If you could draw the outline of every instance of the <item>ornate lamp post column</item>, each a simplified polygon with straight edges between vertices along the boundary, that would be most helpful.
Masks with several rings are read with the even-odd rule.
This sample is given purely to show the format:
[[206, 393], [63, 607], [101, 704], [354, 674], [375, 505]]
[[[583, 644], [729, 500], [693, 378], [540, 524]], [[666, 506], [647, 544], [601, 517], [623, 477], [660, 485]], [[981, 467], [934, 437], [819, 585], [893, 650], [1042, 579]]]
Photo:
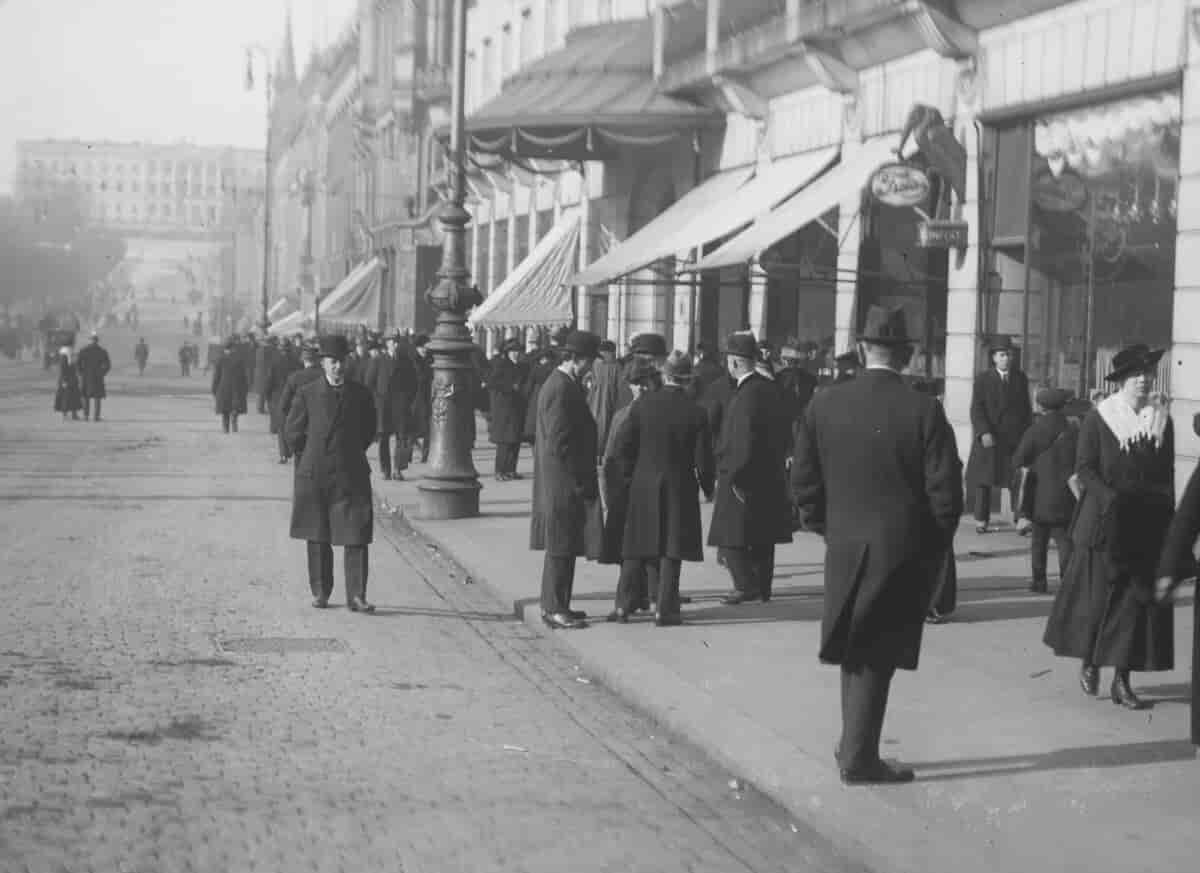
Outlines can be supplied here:
[[268, 313], [270, 304], [269, 297], [270, 262], [272, 256], [271, 237], [272, 189], [273, 178], [272, 159], [272, 108], [273, 90], [271, 57], [267, 47], [257, 44], [246, 47], [246, 90], [252, 90], [254, 85], [252, 57], [256, 53], [261, 55], [266, 69], [264, 85], [266, 108], [265, 178], [264, 183], [264, 254], [261, 299], [261, 311], [259, 326], [265, 336], [270, 324]]
[[465, 99], [466, 0], [453, 0], [453, 70], [450, 147], [452, 155], [450, 198], [439, 216], [444, 231], [443, 256], [438, 283], [425, 297], [437, 312], [436, 328], [428, 346], [433, 357], [430, 471], [419, 485], [421, 513], [427, 519], [452, 519], [478, 516], [480, 484], [472, 459], [474, 420], [474, 368], [470, 357], [475, 346], [472, 335], [466, 326], [466, 312], [482, 300], [478, 290], [468, 284], [469, 272], [466, 266], [465, 229], [471, 218], [465, 207]]
[[313, 329], [315, 334], [319, 335], [319, 298], [314, 271], [313, 244], [313, 213], [317, 187], [316, 173], [312, 169], [303, 168], [298, 170], [292, 188], [293, 195], [298, 195], [305, 210], [305, 231], [302, 254], [300, 260], [300, 276], [302, 291], [301, 310], [308, 299], [312, 299], [314, 303], [314, 320]]

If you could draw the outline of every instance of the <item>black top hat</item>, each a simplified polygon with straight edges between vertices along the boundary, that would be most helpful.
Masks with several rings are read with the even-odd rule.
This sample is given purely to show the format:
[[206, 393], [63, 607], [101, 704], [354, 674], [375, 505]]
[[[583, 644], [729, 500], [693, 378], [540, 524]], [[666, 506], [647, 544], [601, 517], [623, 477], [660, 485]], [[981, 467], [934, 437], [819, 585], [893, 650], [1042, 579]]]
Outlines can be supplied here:
[[344, 359], [350, 352], [350, 347], [349, 342], [346, 337], [339, 335], [327, 335], [319, 338], [318, 345], [318, 354], [320, 358], [329, 357], [339, 359]]
[[863, 328], [858, 338], [862, 342], [884, 345], [906, 345], [914, 341], [908, 333], [905, 313], [902, 307], [893, 307], [871, 306], [868, 310]]
[[1166, 349], [1152, 350], [1145, 344], [1132, 344], [1124, 348], [1115, 355], [1112, 361], [1110, 373], [1105, 377], [1105, 381], [1118, 382], [1136, 373], [1154, 370]]
[[631, 343], [631, 353], [654, 357], [666, 357], [668, 353], [667, 343], [663, 336], [652, 333], [643, 333], [634, 337]]
[[1048, 387], [1039, 390], [1036, 395], [1036, 401], [1038, 405], [1047, 410], [1058, 410], [1063, 408], [1071, 398], [1073, 392], [1063, 389]]
[[758, 357], [758, 346], [753, 334], [749, 332], [735, 332], [727, 337], [725, 347], [725, 354], [756, 361]]
[[568, 333], [562, 342], [563, 349], [571, 352], [578, 358], [594, 358], [598, 356], [600, 340], [598, 336], [588, 331], [576, 330]]

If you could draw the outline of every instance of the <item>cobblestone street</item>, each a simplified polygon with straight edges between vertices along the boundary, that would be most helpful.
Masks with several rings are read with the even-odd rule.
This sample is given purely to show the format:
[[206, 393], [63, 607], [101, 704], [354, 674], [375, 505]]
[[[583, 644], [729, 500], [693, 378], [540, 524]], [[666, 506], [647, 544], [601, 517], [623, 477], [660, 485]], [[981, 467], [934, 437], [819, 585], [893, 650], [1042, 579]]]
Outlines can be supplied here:
[[[101, 423], [59, 421], [39, 369], [13, 363], [0, 404], [0, 696], [0, 871], [132, 873], [283, 871], [573, 871], [812, 871], [864, 869], [835, 855], [819, 836], [681, 741], [666, 734], [580, 670], [566, 648], [536, 633], [397, 520], [378, 514], [369, 594], [380, 610], [374, 617], [310, 608], [302, 545], [288, 538], [291, 470], [278, 466], [264, 416], [248, 415], [239, 434], [223, 436], [206, 397], [111, 396]], [[342, 598], [340, 557], [334, 603]]]

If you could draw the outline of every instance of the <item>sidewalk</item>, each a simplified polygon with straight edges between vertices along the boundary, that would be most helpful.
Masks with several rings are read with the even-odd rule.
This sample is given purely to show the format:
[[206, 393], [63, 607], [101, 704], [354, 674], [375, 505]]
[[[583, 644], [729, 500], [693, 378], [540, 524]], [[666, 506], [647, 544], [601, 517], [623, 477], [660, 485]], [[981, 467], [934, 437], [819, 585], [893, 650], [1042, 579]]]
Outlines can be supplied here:
[[[1080, 694], [1076, 663], [1055, 658], [1040, 640], [1052, 597], [1028, 595], [1028, 541], [1008, 531], [979, 536], [966, 521], [956, 541], [960, 586], [958, 611], [950, 624], [927, 627], [919, 672], [896, 674], [884, 734], [885, 753], [916, 767], [916, 784], [878, 789], [841, 786], [831, 753], [839, 728], [838, 672], [817, 662], [824, 544], [803, 533], [779, 552], [773, 602], [727, 608], [718, 599], [731, 586], [711, 549], [704, 564], [685, 564], [682, 590], [693, 597], [682, 628], [657, 629], [644, 617], [624, 626], [604, 623], [615, 592], [617, 568], [580, 562], [573, 601], [596, 622], [587, 630], [556, 634], [577, 653], [583, 673], [601, 680], [771, 795], [881, 873], [1010, 873], [1051, 870], [1097, 873], [1174, 873], [1195, 868], [1200, 845], [1194, 810], [1200, 791], [1200, 765], [1187, 738], [1191, 624], [1190, 598], [1176, 610], [1177, 669], [1170, 673], [1134, 675], [1134, 686], [1156, 705], [1137, 714]], [[410, 472], [410, 482], [377, 484], [379, 496], [404, 509], [417, 529], [505, 599], [528, 624], [543, 631], [538, 603], [542, 554], [527, 550], [531, 482], [497, 483], [490, 478], [491, 454], [484, 445], [474, 455], [484, 483], [481, 518], [446, 522], [414, 518], [420, 465]], [[523, 449], [521, 472], [530, 477], [528, 450]]]

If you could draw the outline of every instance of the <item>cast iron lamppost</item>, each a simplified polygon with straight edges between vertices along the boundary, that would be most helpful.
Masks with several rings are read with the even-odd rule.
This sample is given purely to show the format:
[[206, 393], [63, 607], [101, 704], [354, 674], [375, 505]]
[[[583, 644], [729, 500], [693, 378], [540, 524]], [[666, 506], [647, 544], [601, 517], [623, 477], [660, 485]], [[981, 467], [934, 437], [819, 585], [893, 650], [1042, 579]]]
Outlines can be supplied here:
[[271, 116], [273, 93], [272, 66], [269, 50], [261, 44], [253, 44], [246, 47], [246, 76], [245, 83], [247, 92], [254, 89], [253, 56], [256, 52], [262, 57], [265, 68], [264, 86], [266, 105], [266, 141], [265, 150], [263, 274], [261, 296], [261, 314], [259, 326], [265, 336], [270, 325], [269, 312], [269, 290], [270, 262], [272, 254], [271, 243], [272, 179], [272, 120]]
[[453, 75], [451, 99], [451, 196], [439, 215], [444, 234], [443, 255], [438, 284], [428, 291], [425, 298], [437, 312], [436, 327], [428, 347], [433, 357], [432, 404], [430, 435], [430, 471], [419, 485], [420, 509], [426, 519], [454, 519], [478, 516], [480, 484], [472, 459], [474, 416], [474, 369], [471, 358], [475, 345], [466, 324], [466, 311], [483, 301], [477, 289], [467, 284], [470, 275], [466, 266], [465, 229], [471, 218], [465, 207], [465, 67], [467, 0], [453, 0]]

